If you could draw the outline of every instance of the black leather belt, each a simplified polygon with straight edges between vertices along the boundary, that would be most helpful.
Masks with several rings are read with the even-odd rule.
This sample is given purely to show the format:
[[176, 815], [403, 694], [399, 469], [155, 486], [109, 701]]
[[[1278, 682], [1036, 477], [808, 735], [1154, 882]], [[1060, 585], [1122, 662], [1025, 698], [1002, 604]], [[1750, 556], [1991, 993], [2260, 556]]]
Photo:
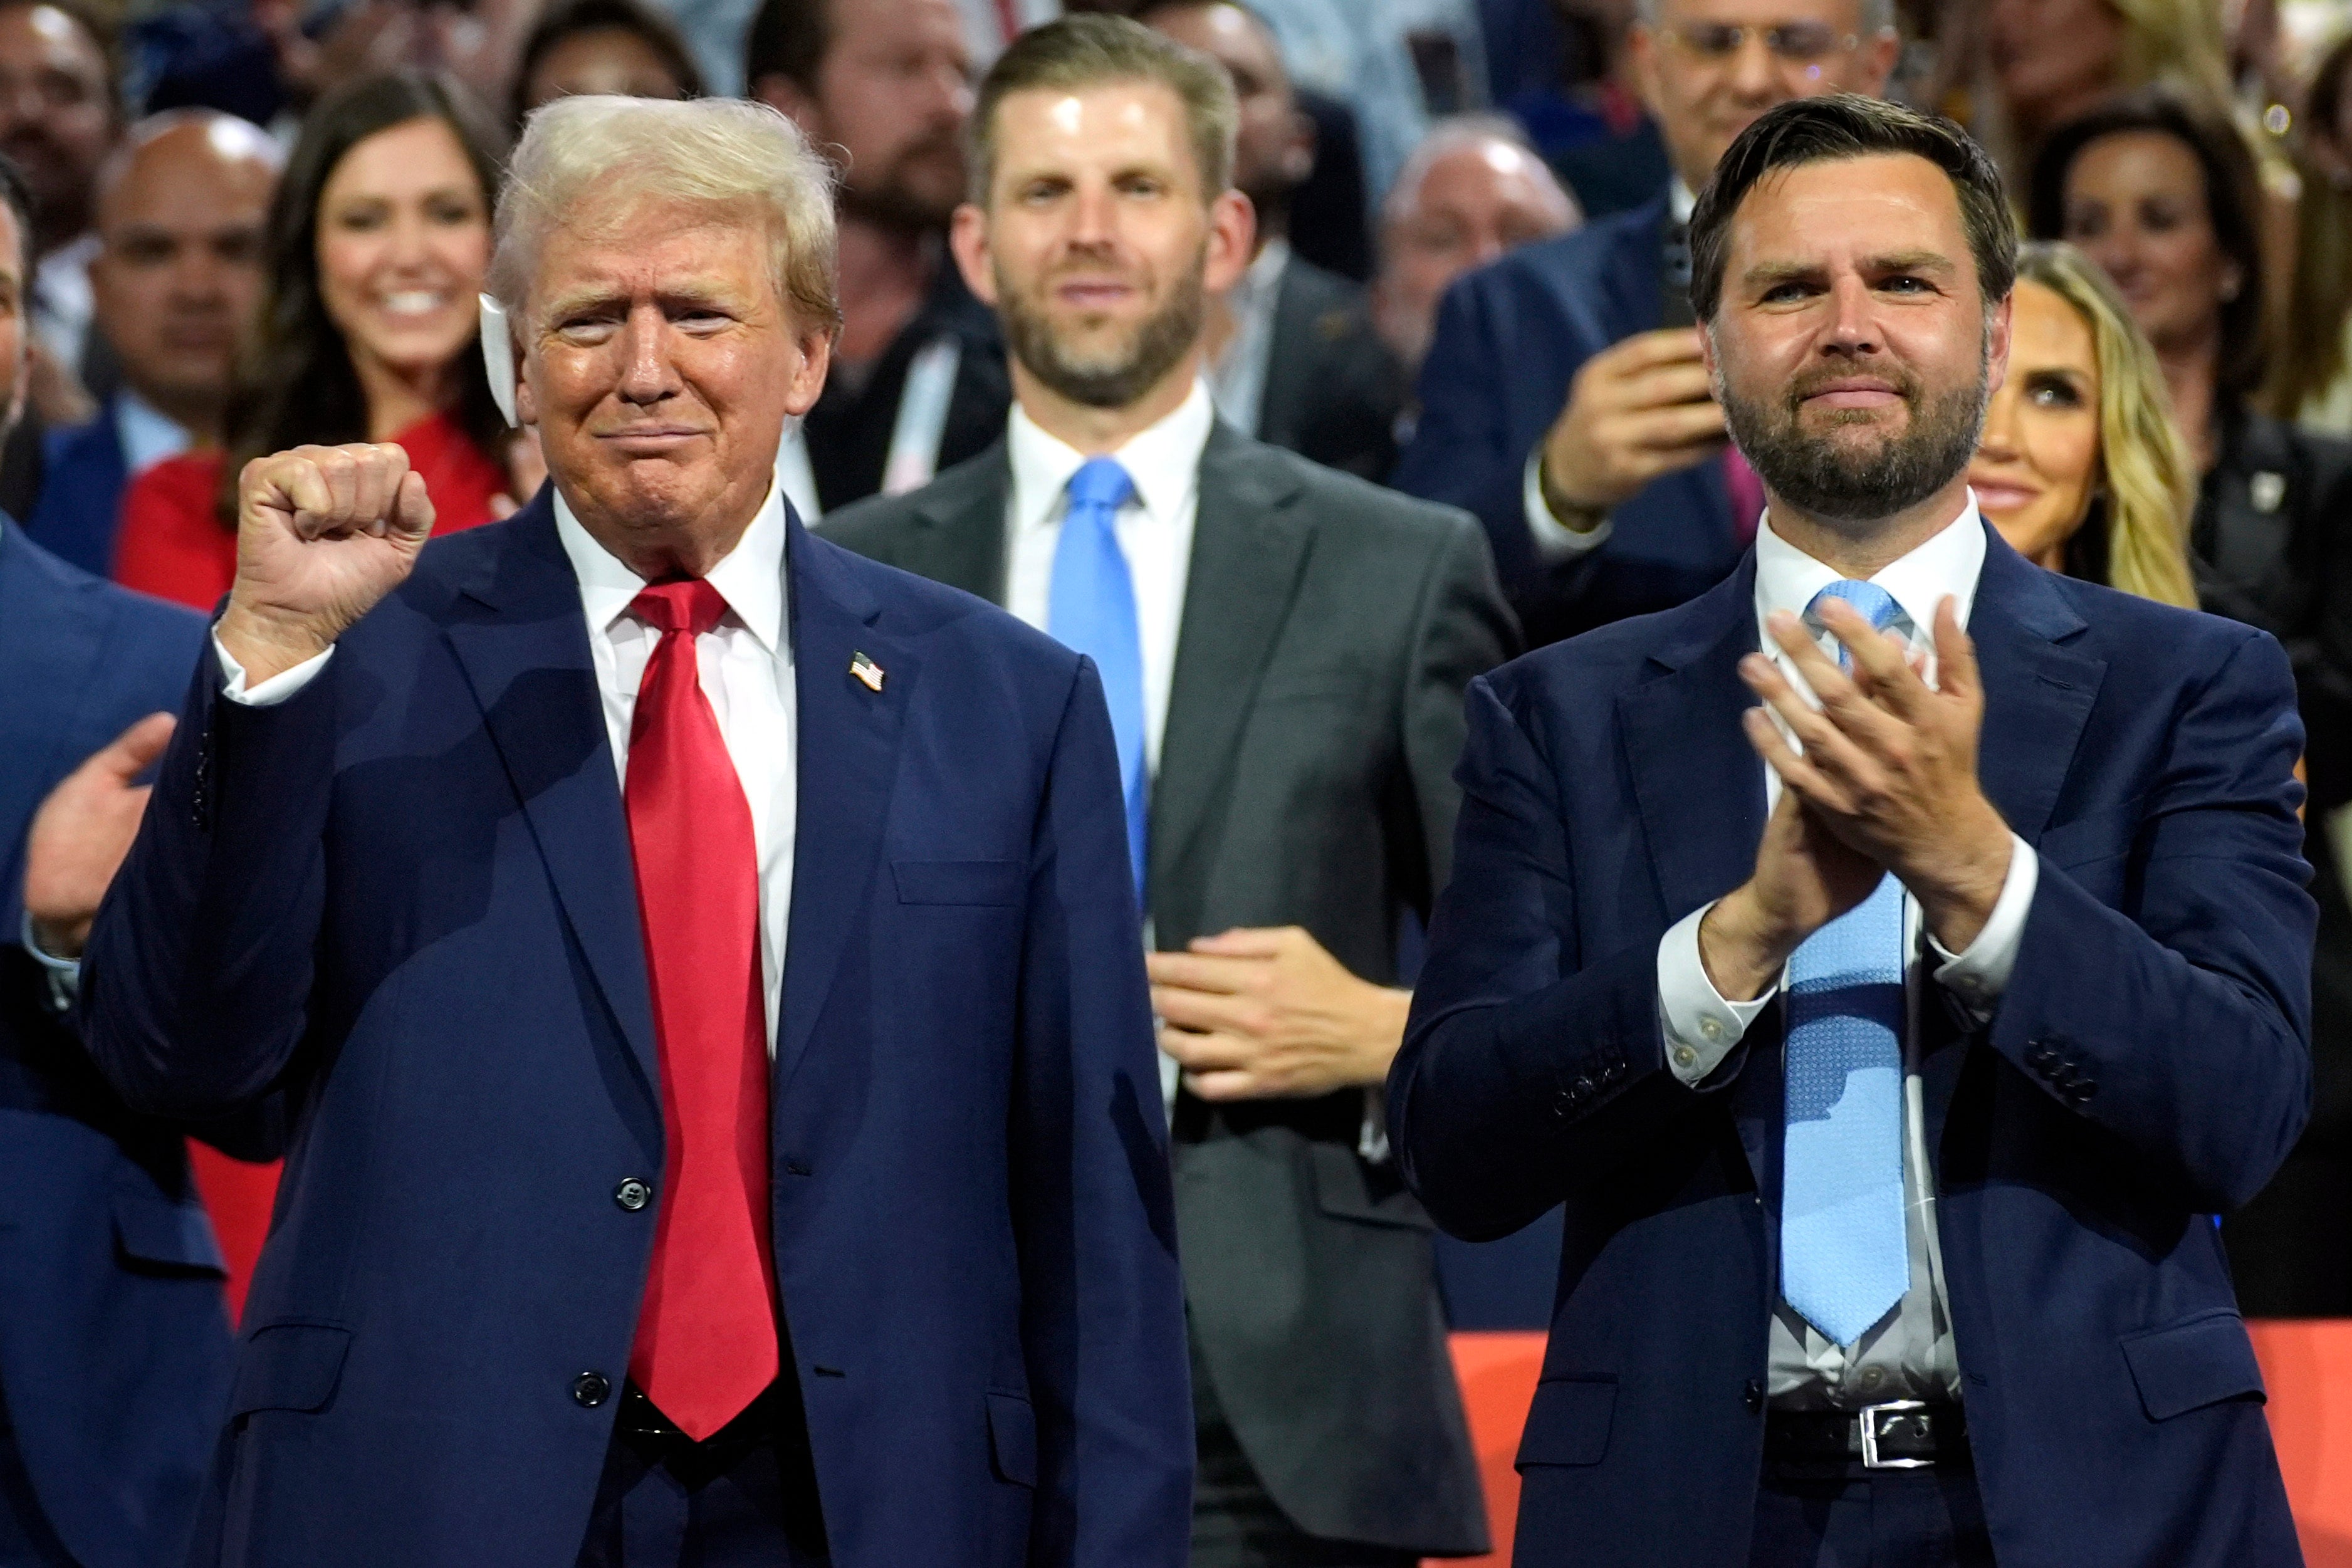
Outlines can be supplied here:
[[1764, 1451], [1767, 1462], [1806, 1465], [1859, 1465], [1867, 1469], [1906, 1469], [1969, 1463], [1965, 1418], [1960, 1405], [1903, 1400], [1870, 1405], [1857, 1411], [1808, 1412], [1772, 1410], [1767, 1415]]

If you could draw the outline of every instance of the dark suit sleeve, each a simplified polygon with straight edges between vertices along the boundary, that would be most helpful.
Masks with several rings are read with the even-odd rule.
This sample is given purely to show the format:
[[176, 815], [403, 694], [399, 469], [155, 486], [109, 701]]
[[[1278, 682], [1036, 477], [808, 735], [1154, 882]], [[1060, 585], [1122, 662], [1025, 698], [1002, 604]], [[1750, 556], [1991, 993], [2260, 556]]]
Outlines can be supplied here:
[[1463, 753], [1465, 726], [1463, 695], [1469, 683], [1516, 653], [1519, 640], [1516, 622], [1501, 597], [1486, 542], [1467, 519], [1460, 521], [1425, 584], [1412, 634], [1404, 700], [1404, 737], [1420, 854], [1398, 857], [1399, 865], [1426, 868], [1426, 877], [1406, 890], [1425, 921], [1431, 915], [1435, 890], [1447, 883], [1462, 791], [1453, 776]]
[[1507, 379], [1503, 373], [1508, 350], [1497, 338], [1478, 273], [1456, 280], [1443, 298], [1433, 337], [1417, 381], [1419, 413], [1413, 437], [1392, 477], [1394, 487], [1410, 494], [1462, 507], [1475, 514], [1488, 533], [1506, 584], [1535, 564], [1533, 542], [1521, 507], [1523, 470], [1528, 452], [1511, 447]]
[[[1387, 1083], [1390, 1131], [1409, 1184], [1444, 1229], [1474, 1241], [1508, 1234], [1565, 1199], [1599, 1189], [1668, 1123], [1698, 1109], [1706, 1100], [1666, 1071], [1658, 1016], [1657, 946], [1654, 939], [1590, 957], [1576, 949], [1574, 871], [1551, 767], [1486, 679], [1469, 688], [1467, 739], [1459, 774], [1463, 795], [1453, 875], [1440, 901], [1404, 1043]], [[1735, 1051], [1709, 1085], [1713, 1090], [1735, 1079], [1746, 1054]]]
[[2168, 758], [2129, 837], [2122, 910], [2097, 900], [2045, 849], [2016, 965], [1990, 1027], [1990, 1045], [2068, 1110], [2145, 1158], [2201, 1211], [2226, 1212], [2252, 1199], [2292, 1149], [2310, 1110], [2310, 963], [2315, 929], [2293, 769], [2304, 743], [2289, 661], [2271, 637], [2251, 632], [2173, 722]]
[[201, 661], [186, 710], [164, 758], [136, 841], [102, 904], [88, 945], [79, 1019], [89, 1051], [127, 1102], [140, 1110], [196, 1121], [226, 1115], [259, 1101], [289, 1063], [304, 1034], [324, 889], [323, 837], [335, 747], [333, 688], [341, 660], [333, 660], [299, 692], [277, 707], [247, 708], [226, 700], [215, 660]]
[[1037, 1426], [1038, 1481], [1030, 1562], [1038, 1568], [1180, 1568], [1188, 1552], [1192, 1483], [1192, 1417], [1169, 1156], [1114, 742], [1096, 668], [1081, 659], [1059, 727], [1033, 847], [1023, 977], [1021, 1064], [1013, 1103], [1013, 1205], [1024, 1271], [1025, 1349]]

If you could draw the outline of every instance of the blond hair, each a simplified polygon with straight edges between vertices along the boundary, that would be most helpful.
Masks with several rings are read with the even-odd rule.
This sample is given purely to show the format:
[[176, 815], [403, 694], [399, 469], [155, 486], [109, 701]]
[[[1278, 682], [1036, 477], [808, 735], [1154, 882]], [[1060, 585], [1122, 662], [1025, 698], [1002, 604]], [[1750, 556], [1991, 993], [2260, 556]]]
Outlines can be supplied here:
[[2099, 440], [2096, 491], [2103, 499], [2107, 585], [2148, 599], [2194, 609], [2198, 603], [2188, 552], [2188, 531], [2197, 493], [2194, 461], [2171, 416], [2168, 395], [2157, 354], [2109, 280], [2080, 250], [2063, 242], [2034, 242], [2019, 249], [2018, 279], [2041, 285], [2065, 301], [2091, 330], [2097, 366]]
[[2126, 25], [2118, 59], [2118, 85], [2126, 89], [2168, 84], [2189, 93], [2210, 108], [2226, 111], [2233, 101], [2230, 75], [2228, 47], [2217, 0], [2105, 0]]
[[500, 304], [519, 323], [526, 319], [539, 257], [548, 234], [596, 215], [615, 225], [639, 204], [649, 201], [722, 211], [740, 220], [749, 208], [768, 230], [772, 282], [798, 325], [831, 333], [839, 328], [833, 171], [790, 119], [761, 103], [723, 99], [670, 101], [583, 94], [556, 100], [530, 114], [498, 202], [489, 286]]

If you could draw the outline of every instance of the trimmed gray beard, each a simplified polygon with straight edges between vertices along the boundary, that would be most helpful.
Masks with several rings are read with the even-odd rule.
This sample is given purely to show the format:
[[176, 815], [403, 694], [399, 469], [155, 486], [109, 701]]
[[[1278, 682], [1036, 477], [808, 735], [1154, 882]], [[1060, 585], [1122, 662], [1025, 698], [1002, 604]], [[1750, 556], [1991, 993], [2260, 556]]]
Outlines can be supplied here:
[[1204, 245], [1202, 255], [1172, 290], [1165, 304], [1137, 329], [1123, 353], [1107, 359], [1081, 360], [1068, 352], [1058, 339], [1049, 319], [1030, 310], [1026, 298], [1000, 269], [994, 276], [1006, 343], [1017, 361], [1053, 391], [1083, 405], [1115, 409], [1135, 404], [1177, 364], [1198, 339], [1205, 315]]
[[[1749, 402], [1718, 388], [1734, 441], [1767, 487], [1801, 511], [1826, 522], [1853, 524], [1874, 522], [1913, 508], [1937, 493], [1966, 468], [1977, 447], [1988, 405], [1989, 357], [1981, 362], [1974, 385], [1928, 400], [1916, 378], [1903, 370], [1897, 390], [1910, 414], [1906, 432], [1865, 451], [1844, 450], [1831, 436], [1808, 436], [1798, 425], [1801, 405], [1820, 376], [1800, 378], [1774, 403]], [[1865, 421], [1837, 416], [1831, 429]]]

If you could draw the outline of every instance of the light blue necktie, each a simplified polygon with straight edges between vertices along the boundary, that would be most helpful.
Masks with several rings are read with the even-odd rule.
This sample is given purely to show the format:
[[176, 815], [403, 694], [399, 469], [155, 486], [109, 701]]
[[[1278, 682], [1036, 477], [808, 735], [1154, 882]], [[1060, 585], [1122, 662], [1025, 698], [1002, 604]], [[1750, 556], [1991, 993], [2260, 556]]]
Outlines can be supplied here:
[[[1788, 972], [1784, 1156], [1781, 1235], [1783, 1297], [1802, 1317], [1840, 1346], [1852, 1346], [1902, 1299], [1910, 1276], [1903, 1185], [1904, 889], [1888, 874], [1863, 903], [1814, 933], [1791, 956]], [[1807, 609], [1810, 623], [1825, 597], [1842, 598], [1883, 629], [1900, 614], [1892, 595], [1872, 583], [1842, 580], [1822, 590]]]
[[1149, 785], [1145, 742], [1145, 708], [1139, 631], [1132, 576], [1114, 528], [1118, 511], [1136, 491], [1130, 476], [1115, 459], [1102, 456], [1085, 462], [1067, 481], [1067, 503], [1054, 559], [1048, 605], [1048, 633], [1064, 645], [1092, 658], [1098, 668], [1111, 720], [1125, 797], [1129, 846], [1139, 901], [1144, 889]]

